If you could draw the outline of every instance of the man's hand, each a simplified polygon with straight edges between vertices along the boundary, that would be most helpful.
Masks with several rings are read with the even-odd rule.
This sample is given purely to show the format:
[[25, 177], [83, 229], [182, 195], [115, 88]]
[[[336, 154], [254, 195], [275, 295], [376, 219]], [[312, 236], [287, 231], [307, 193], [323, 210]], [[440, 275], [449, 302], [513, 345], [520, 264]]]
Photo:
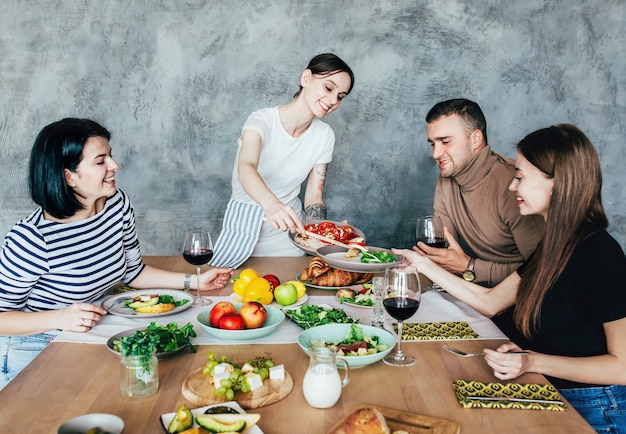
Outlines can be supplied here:
[[426, 244], [420, 241], [414, 249], [417, 253], [427, 257], [440, 266], [450, 272], [457, 274], [459, 274], [466, 270], [470, 260], [470, 258], [463, 250], [457, 241], [447, 228], [448, 227], [444, 227], [444, 235], [448, 244], [448, 248], [438, 248], [430, 247]]

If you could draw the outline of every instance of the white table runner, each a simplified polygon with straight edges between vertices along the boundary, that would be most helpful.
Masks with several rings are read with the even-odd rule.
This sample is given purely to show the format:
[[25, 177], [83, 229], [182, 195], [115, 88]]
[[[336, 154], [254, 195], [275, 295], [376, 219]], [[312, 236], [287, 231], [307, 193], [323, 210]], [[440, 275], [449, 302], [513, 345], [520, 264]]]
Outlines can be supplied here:
[[[190, 321], [194, 326], [197, 336], [191, 340], [194, 345], [222, 345], [242, 343], [262, 344], [295, 343], [302, 329], [287, 318], [271, 335], [251, 341], [222, 341], [206, 333], [201, 327], [197, 320], [197, 315], [205, 310], [210, 310], [218, 301], [230, 301], [230, 297], [224, 296], [209, 297], [214, 301], [211, 305], [202, 307], [192, 307], [182, 312], [161, 317], [143, 318], [129, 318], [108, 314], [87, 333], [82, 333], [63, 331], [59, 333], [54, 342], [105, 344], [110, 337], [126, 330], [148, 326], [152, 321], [164, 325], [175, 321], [180, 328]], [[466, 321], [479, 336], [479, 339], [506, 339], [505, 335], [499, 330], [491, 320], [464, 303], [457, 300], [446, 293], [430, 291], [423, 294], [420, 307], [415, 315], [405, 322], [410, 323]], [[333, 296], [310, 296], [307, 304], [325, 304], [335, 307], [342, 307], [350, 317], [359, 319], [360, 324], [370, 325], [371, 309], [362, 308], [340, 304], [338, 299]], [[385, 328], [393, 332], [392, 323], [396, 321], [386, 314]]]

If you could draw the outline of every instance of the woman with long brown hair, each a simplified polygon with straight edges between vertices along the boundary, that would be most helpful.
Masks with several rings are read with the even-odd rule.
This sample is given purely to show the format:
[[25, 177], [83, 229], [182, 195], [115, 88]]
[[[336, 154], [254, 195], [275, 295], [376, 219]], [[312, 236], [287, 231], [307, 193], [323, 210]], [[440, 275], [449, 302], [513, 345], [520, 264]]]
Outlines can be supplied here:
[[[496, 350], [485, 349], [485, 360], [494, 370], [494, 376], [503, 380], [513, 379], [527, 372], [543, 373], [562, 394], [598, 432], [626, 432], [626, 287], [623, 274], [626, 269], [626, 257], [620, 245], [607, 232], [608, 221], [601, 202], [602, 175], [598, 156], [592, 144], [582, 131], [570, 124], [562, 124], [532, 132], [517, 144], [516, 176], [509, 187], [515, 194], [522, 215], [541, 215], [546, 221], [545, 236], [527, 262], [494, 288], [481, 287], [449, 273], [419, 253], [419, 249], [394, 251], [403, 255], [424, 274], [451, 294], [488, 316], [493, 316], [514, 306], [514, 325], [518, 332], [513, 341], [503, 345]], [[522, 349], [528, 350], [527, 354], [511, 354]], [[448, 242], [455, 243], [453, 237], [448, 237]]]

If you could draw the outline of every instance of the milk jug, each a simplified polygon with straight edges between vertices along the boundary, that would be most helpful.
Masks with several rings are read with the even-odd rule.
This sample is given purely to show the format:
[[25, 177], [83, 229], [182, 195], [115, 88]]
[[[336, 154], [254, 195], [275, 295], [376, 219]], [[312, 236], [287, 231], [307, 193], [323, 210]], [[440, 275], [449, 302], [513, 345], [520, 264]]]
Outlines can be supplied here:
[[[310, 361], [309, 367], [305, 375], [303, 382], [303, 390], [306, 401], [313, 407], [320, 408], [330, 408], [339, 400], [342, 390], [349, 382], [349, 366], [345, 360], [336, 358], [336, 352], [328, 348], [319, 346], [312, 346], [309, 351]], [[340, 377], [337, 367], [337, 363], [342, 364], [345, 369], [343, 381]]]

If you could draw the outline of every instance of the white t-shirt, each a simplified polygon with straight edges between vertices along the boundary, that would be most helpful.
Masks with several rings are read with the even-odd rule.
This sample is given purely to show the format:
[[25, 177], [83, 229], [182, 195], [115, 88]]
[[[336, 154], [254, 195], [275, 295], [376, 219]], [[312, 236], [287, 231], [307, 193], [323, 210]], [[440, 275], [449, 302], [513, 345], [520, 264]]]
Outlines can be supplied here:
[[[251, 114], [242, 127], [242, 135], [244, 130], [252, 130], [258, 133], [263, 141], [257, 170], [267, 186], [281, 202], [292, 205], [297, 199], [300, 192], [302, 183], [306, 180], [311, 170], [315, 165], [328, 163], [332, 161], [335, 139], [334, 133], [329, 125], [316, 118], [304, 134], [299, 137], [293, 137], [284, 130], [279, 116], [278, 107], [260, 109]], [[242, 142], [240, 137], [238, 141], [239, 148], [232, 176], [232, 192], [231, 199], [250, 204], [256, 203], [247, 194], [239, 182], [237, 168], [239, 153]], [[301, 209], [301, 205], [296, 205], [295, 210]]]
[[[304, 219], [303, 207], [299, 197], [301, 186], [315, 165], [328, 163], [332, 161], [335, 139], [334, 133], [328, 125], [315, 117], [305, 133], [299, 137], [292, 137], [284, 128], [279, 118], [278, 106], [259, 110], [252, 113], [242, 127], [242, 135], [244, 130], [253, 130], [261, 136], [262, 146], [257, 170], [269, 189], [273, 192], [280, 201], [291, 206], [301, 219]], [[304, 253], [291, 243], [286, 233], [275, 229], [268, 222], [262, 222], [251, 256], [300, 256]], [[222, 248], [231, 252], [248, 250], [241, 243], [254, 242], [250, 235], [244, 236], [241, 231], [232, 229], [221, 233], [219, 243]], [[245, 204], [259, 206], [245, 191], [238, 180], [238, 161], [242, 140], [240, 135], [238, 142], [239, 147], [232, 175], [232, 191], [231, 200]], [[250, 211], [238, 213], [226, 214], [224, 218], [240, 218], [240, 222], [224, 222], [224, 227], [241, 227], [234, 223], [245, 224], [250, 215]], [[225, 263], [229, 266], [240, 263], [241, 259]], [[216, 251], [216, 256], [223, 254]]]

